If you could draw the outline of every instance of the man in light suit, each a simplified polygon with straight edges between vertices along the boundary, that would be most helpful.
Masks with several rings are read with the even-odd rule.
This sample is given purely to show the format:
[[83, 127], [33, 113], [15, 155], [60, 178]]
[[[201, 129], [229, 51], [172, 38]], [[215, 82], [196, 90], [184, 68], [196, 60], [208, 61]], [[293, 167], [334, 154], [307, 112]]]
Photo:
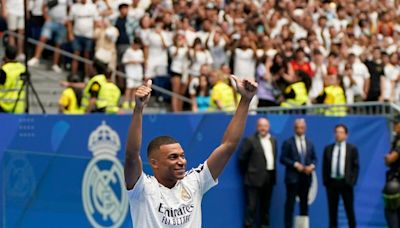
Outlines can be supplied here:
[[306, 127], [306, 123], [304, 119], [297, 119], [294, 125], [295, 135], [284, 142], [282, 146], [282, 150], [280, 158], [280, 162], [286, 167], [285, 179], [286, 189], [286, 197], [284, 218], [285, 226], [287, 228], [291, 228], [293, 224], [293, 213], [296, 196], [298, 196], [300, 200], [300, 216], [308, 216], [308, 194], [312, 179], [312, 173], [315, 169], [317, 159], [313, 143], [305, 137]]
[[[265, 228], [269, 226], [269, 211], [273, 187], [276, 181], [276, 168], [277, 144], [276, 140], [269, 132], [270, 126], [269, 121], [265, 118], [260, 118], [257, 122], [257, 132], [253, 135], [245, 139], [242, 145], [241, 151], [239, 155], [239, 165], [244, 175], [244, 179], [246, 198], [245, 225], [246, 228], [260, 227]], [[260, 226], [256, 226], [257, 216], [260, 215]], [[259, 214], [256, 214], [258, 209]]]
[[351, 228], [356, 227], [356, 222], [354, 210], [354, 195], [353, 188], [356, 184], [359, 172], [359, 160], [357, 147], [346, 142], [348, 133], [348, 128], [342, 124], [338, 124], [335, 128], [335, 138], [336, 142], [325, 147], [323, 158], [323, 183], [325, 186], [327, 191], [329, 215], [329, 227], [334, 228], [338, 227], [338, 211], [339, 197], [342, 196], [349, 226]]

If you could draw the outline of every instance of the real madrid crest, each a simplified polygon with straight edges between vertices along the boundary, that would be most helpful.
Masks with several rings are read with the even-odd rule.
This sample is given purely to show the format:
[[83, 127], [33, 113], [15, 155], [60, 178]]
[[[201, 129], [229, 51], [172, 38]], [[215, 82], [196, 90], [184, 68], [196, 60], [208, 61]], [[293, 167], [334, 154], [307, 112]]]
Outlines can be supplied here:
[[120, 139], [118, 134], [109, 126], [103, 121], [101, 125], [91, 133], [88, 143], [88, 147], [94, 156], [87, 166], [84, 175], [82, 186], [82, 197], [85, 213], [90, 223], [94, 227], [120, 227], [124, 221], [128, 210], [128, 200], [125, 191], [123, 168], [120, 162], [116, 157], [117, 153], [120, 149]]
[[186, 201], [186, 202], [190, 200], [191, 199], [191, 195], [189, 193], [186, 189], [186, 188], [183, 187], [181, 191], [181, 196], [182, 200]]

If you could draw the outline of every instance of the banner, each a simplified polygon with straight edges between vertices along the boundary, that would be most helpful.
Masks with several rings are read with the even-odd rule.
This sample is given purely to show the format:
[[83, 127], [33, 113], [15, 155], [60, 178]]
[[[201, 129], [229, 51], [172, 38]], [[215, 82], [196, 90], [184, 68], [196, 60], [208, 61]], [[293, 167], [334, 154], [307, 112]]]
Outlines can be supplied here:
[[[132, 227], [127, 196], [124, 187], [123, 168], [124, 150], [131, 116], [90, 115], [86, 116], [34, 115], [0, 115], [0, 159], [2, 180], [0, 201], [1, 223], [3, 227]], [[385, 180], [384, 154], [389, 151], [390, 135], [386, 119], [382, 117], [347, 117], [343, 118], [310, 116], [303, 116], [307, 123], [307, 136], [314, 142], [317, 154], [318, 162], [310, 196], [310, 227], [328, 227], [328, 210], [326, 193], [322, 183], [322, 155], [324, 147], [334, 141], [333, 129], [336, 124], [343, 123], [349, 127], [349, 142], [358, 146], [360, 159], [360, 175], [355, 191], [355, 208], [358, 227], [380, 227], [385, 226], [381, 191]], [[222, 114], [177, 114], [171, 115], [145, 115], [143, 121], [143, 133], [142, 156], [145, 173], [152, 174], [146, 158], [146, 146], [152, 138], [162, 135], [170, 135], [180, 141], [188, 160], [187, 167], [189, 169], [205, 161], [210, 154], [220, 143], [232, 115]], [[243, 227], [244, 207], [243, 178], [239, 172], [236, 152], [219, 179], [219, 184], [205, 195], [202, 206], [204, 228]], [[278, 180], [273, 192], [271, 211], [271, 227], [283, 227], [284, 201], [285, 201], [284, 166], [277, 164]], [[283, 141], [293, 135], [293, 121], [300, 116], [288, 115], [268, 115], [271, 125], [271, 134], [278, 138], [279, 152]], [[253, 115], [248, 118], [244, 136], [249, 136], [255, 132], [256, 121], [259, 115]], [[342, 202], [339, 208], [339, 226], [348, 226]]]

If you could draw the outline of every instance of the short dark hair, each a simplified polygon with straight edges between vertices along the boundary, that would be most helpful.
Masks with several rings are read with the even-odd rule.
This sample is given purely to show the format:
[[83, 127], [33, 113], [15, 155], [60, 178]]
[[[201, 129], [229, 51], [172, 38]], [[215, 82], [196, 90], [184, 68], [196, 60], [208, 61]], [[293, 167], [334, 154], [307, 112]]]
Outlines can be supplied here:
[[305, 53], [304, 49], [300, 47], [301, 48], [296, 49], [295, 54], [296, 52], [296, 54], [301, 52], [304, 53]]
[[108, 68], [108, 64], [104, 62], [103, 61], [96, 58], [93, 61], [93, 66], [96, 71], [97, 74], [107, 74]]
[[159, 149], [162, 145], [167, 145], [172, 144], [179, 143], [176, 139], [170, 136], [159, 136], [153, 139], [152, 139], [148, 145], [147, 150], [147, 156], [150, 157], [150, 156], [154, 151]]
[[17, 49], [16, 47], [11, 45], [7, 45], [5, 51], [5, 57], [9, 60], [15, 60], [17, 56]]
[[142, 47], [143, 43], [141, 38], [140, 37], [136, 37], [133, 39], [133, 43], [137, 44]]
[[348, 127], [344, 124], [338, 124], [335, 126], [335, 130], [339, 128], [343, 128], [346, 134], [348, 134]]
[[126, 3], [121, 3], [120, 5], [119, 3], [118, 10], [124, 9], [122, 8], [127, 8], [130, 6]]

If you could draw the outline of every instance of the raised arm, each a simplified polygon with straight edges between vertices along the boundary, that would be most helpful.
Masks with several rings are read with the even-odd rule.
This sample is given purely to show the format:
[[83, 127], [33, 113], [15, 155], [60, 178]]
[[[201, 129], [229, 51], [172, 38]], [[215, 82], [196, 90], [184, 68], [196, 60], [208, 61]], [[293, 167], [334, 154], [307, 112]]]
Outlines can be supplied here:
[[142, 138], [142, 120], [143, 108], [147, 103], [150, 97], [152, 80], [148, 80], [145, 85], [140, 86], [137, 90], [135, 94], [135, 98], [136, 104], [134, 111], [132, 120], [128, 131], [128, 135], [126, 147], [124, 171], [126, 188], [129, 190], [134, 187], [142, 172], [142, 161], [140, 155], [141, 144]]
[[241, 80], [236, 77], [232, 75], [231, 77], [236, 83], [238, 92], [241, 94], [241, 99], [238, 107], [224, 134], [223, 139], [221, 145], [214, 150], [208, 159], [207, 162], [210, 172], [214, 179], [217, 179], [220, 174], [230, 158], [236, 149], [239, 142], [245, 126], [249, 108], [250, 101], [251, 101], [257, 90], [257, 84], [246, 80]]

